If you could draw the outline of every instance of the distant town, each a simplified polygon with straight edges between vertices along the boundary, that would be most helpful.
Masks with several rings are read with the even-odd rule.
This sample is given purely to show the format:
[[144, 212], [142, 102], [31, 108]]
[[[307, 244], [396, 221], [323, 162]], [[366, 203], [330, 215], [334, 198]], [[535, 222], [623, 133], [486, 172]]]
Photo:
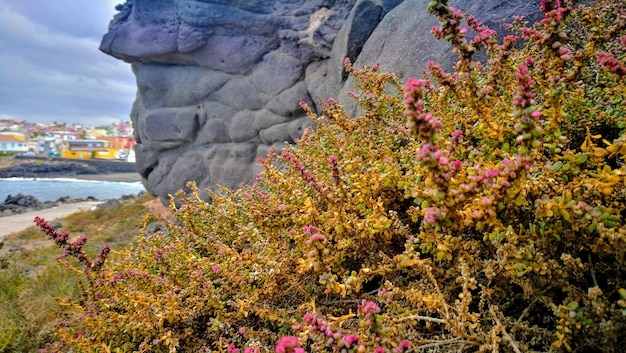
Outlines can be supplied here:
[[76, 124], [59, 123], [45, 124], [5, 119], [0, 119], [0, 156], [10, 156], [14, 155], [36, 157], [55, 157], [75, 159], [99, 159], [120, 160], [130, 162], [135, 162], [133, 147], [136, 142], [133, 136], [131, 122], [122, 122], [92, 127]]

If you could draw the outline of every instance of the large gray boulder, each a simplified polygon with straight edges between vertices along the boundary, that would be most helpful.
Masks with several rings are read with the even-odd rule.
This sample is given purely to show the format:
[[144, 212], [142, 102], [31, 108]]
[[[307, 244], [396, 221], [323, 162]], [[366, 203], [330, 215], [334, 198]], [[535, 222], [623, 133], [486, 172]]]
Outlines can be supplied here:
[[[343, 69], [343, 58], [348, 57], [357, 67], [380, 63], [382, 70], [395, 72], [404, 77], [421, 76], [427, 62], [433, 60], [450, 69], [455, 59], [450, 53], [448, 44], [434, 39], [429, 30], [437, 21], [426, 13], [428, 0], [127, 0], [119, 9], [101, 43], [101, 51], [132, 64], [139, 90], [130, 116], [135, 127], [137, 167], [148, 190], [167, 203], [169, 195], [184, 187], [187, 181], [196, 181], [201, 189], [214, 188], [218, 184], [229, 187], [251, 182], [259, 170], [257, 159], [264, 156], [270, 146], [280, 146], [300, 136], [303, 130], [312, 124], [305, 116], [298, 103], [303, 100], [313, 106], [321, 100], [336, 96], [349, 110], [355, 107], [346, 94], [354, 85]], [[450, 4], [472, 14], [497, 30], [514, 15], [526, 15], [531, 21], [539, 18], [539, 0], [519, 1], [493, 0], [451, 0]]]

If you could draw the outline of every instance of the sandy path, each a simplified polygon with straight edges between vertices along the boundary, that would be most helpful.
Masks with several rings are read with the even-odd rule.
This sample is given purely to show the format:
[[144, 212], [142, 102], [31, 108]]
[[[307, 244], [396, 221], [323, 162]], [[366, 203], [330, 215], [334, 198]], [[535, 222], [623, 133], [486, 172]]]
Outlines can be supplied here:
[[35, 225], [33, 221], [36, 216], [39, 216], [43, 218], [47, 221], [51, 221], [55, 219], [65, 217], [80, 211], [88, 211], [93, 209], [98, 205], [104, 203], [104, 201], [86, 201], [84, 202], [70, 203], [64, 204], [50, 208], [31, 212], [23, 213], [5, 217], [0, 217], [0, 239], [10, 234], [21, 231], [31, 226]]

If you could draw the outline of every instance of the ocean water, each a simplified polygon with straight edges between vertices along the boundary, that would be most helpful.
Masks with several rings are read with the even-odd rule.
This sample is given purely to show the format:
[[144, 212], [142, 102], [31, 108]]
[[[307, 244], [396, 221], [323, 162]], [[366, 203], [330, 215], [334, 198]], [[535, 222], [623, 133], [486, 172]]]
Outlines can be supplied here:
[[90, 196], [94, 197], [99, 200], [103, 200], [119, 198], [123, 195], [136, 195], [145, 189], [143, 185], [139, 182], [113, 182], [82, 180], [67, 178], [57, 178], [53, 179], [41, 178], [34, 179], [30, 178], [8, 178], [4, 179], [0, 179], [0, 203], [4, 202], [8, 195], [15, 195], [19, 193], [26, 195], [32, 195], [42, 202], [49, 201], [55, 201], [62, 197], [86, 198]]

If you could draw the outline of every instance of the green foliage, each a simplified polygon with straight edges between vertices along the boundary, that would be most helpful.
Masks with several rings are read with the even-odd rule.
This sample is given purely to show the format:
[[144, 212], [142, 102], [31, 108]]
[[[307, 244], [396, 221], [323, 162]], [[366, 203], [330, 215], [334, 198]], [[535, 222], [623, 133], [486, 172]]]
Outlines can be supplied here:
[[77, 284], [79, 280], [74, 276], [68, 276], [66, 270], [54, 263], [49, 263], [51, 265], [40, 268], [39, 273], [33, 276], [21, 272], [13, 267], [5, 269], [0, 272], [0, 310], [2, 314], [0, 321], [0, 352], [34, 352], [43, 345], [43, 342], [50, 341], [54, 324], [67, 315], [67, 311], [55, 298], [64, 297], [79, 298], [80, 292]]
[[[11, 159], [15, 156], [21, 152], [14, 152], [4, 151], [0, 151], [0, 158], [5, 159], [3, 158]], [[3, 162], [2, 164], [4, 164]]]
[[[442, 1], [432, 0], [428, 8], [442, 23], [433, 34], [449, 42], [460, 59], [453, 74], [430, 64], [432, 82], [409, 79], [404, 89], [395, 75], [378, 73], [378, 66], [356, 69], [346, 62], [347, 69], [357, 79], [359, 92], [353, 94], [366, 113], [351, 120], [337, 101], [329, 100], [318, 117], [305, 106], [318, 129], [306, 131], [296, 145], [269, 153], [256, 185], [211, 194], [212, 204], [201, 200], [193, 184], [189, 195], [177, 194], [180, 206], [164, 231], [140, 238], [138, 246], [111, 255], [102, 268], [83, 258], [88, 282], [80, 302], [81, 318], [57, 327], [58, 340], [48, 351], [190, 352], [217, 351], [335, 352], [472, 351], [588, 351], [617, 352], [625, 337], [626, 279], [626, 228], [623, 221], [626, 204], [624, 128], [624, 98], [626, 74], [626, 10], [623, 1], [601, 1], [588, 8], [573, 9], [556, 1], [541, 4], [546, 19], [530, 27], [517, 18], [510, 28], [522, 37], [508, 36], [499, 45], [494, 32]], [[482, 49], [489, 55], [486, 64], [475, 61], [474, 54]], [[65, 249], [65, 254], [81, 254], [78, 242]]]

